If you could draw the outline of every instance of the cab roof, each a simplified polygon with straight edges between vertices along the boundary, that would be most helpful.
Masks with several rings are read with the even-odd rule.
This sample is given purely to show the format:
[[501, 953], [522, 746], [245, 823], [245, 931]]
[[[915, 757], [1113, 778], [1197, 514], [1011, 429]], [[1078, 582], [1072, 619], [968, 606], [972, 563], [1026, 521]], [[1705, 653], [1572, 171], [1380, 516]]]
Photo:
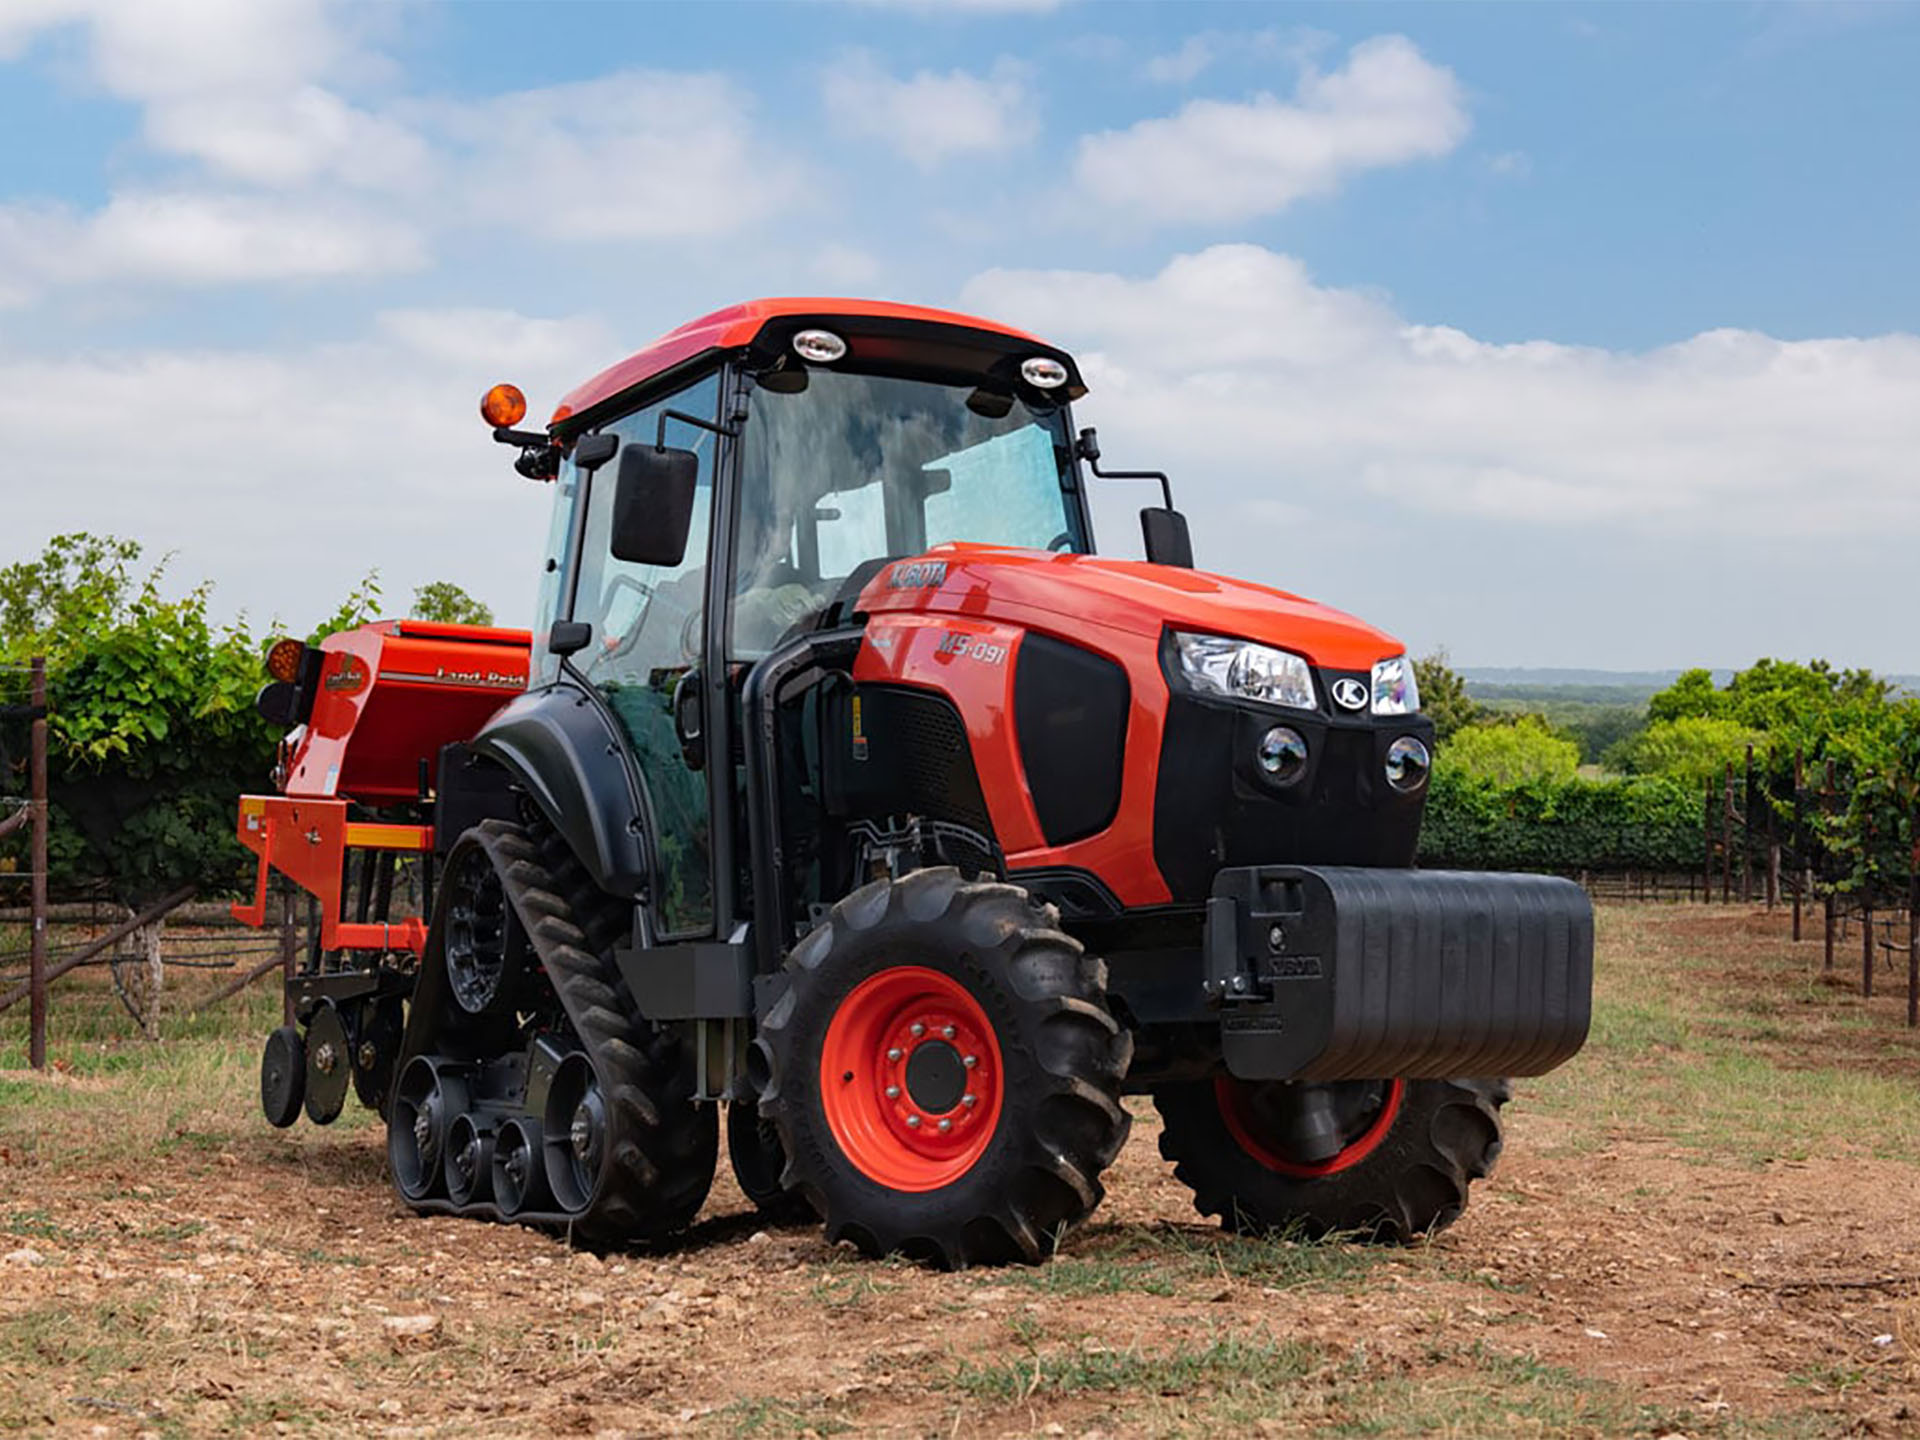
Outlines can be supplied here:
[[554, 426], [710, 353], [750, 346], [770, 325], [802, 318], [826, 324], [835, 319], [920, 324], [966, 329], [1025, 342], [1064, 361], [1074, 373], [1074, 389], [1080, 388], [1077, 370], [1063, 351], [1032, 335], [994, 321], [957, 312], [892, 302], [833, 297], [779, 297], [752, 300], [729, 306], [683, 324], [626, 359], [611, 366], [568, 393], [555, 411], [549, 426]]

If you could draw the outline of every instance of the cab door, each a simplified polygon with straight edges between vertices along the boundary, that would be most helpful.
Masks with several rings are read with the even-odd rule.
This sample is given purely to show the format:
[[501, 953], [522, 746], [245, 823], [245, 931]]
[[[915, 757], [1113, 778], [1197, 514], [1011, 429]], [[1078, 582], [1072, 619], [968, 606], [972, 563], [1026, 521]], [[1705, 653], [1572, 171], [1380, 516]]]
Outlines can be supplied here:
[[[707, 778], [688, 766], [676, 729], [672, 703], [681, 678], [699, 666], [705, 643], [705, 591], [712, 544], [716, 434], [711, 430], [668, 417], [664, 443], [693, 451], [699, 460], [696, 496], [686, 552], [678, 566], [645, 565], [619, 560], [610, 551], [616, 465], [608, 465], [593, 478], [585, 512], [571, 606], [572, 618], [593, 626], [592, 640], [574, 663], [607, 702], [628, 741], [648, 797], [652, 823], [654, 929], [659, 940], [688, 939], [714, 932], [713, 846]], [[712, 375], [601, 428], [627, 444], [655, 445], [664, 411], [673, 410], [712, 422], [718, 409], [719, 379]]]

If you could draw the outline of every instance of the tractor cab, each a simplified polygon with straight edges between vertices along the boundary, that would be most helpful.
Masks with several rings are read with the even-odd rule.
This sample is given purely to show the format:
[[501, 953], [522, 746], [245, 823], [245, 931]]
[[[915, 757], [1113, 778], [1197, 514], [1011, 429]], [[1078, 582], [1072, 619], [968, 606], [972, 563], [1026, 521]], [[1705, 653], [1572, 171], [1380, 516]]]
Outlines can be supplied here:
[[[522, 473], [552, 477], [556, 491], [535, 625], [534, 686], [565, 680], [592, 690], [616, 720], [652, 817], [656, 939], [702, 937], [750, 920], [735, 898], [751, 886], [750, 843], [743, 832], [746, 757], [710, 796], [708, 755], [737, 750], [749, 672], [796, 638], [849, 623], [867, 586], [890, 564], [960, 545], [989, 545], [1055, 555], [1090, 555], [1093, 544], [1069, 402], [1086, 391], [1071, 356], [1024, 333], [949, 312], [841, 301], [761, 301], [696, 320], [567, 395], [545, 434], [514, 430], [515, 410], [482, 407], [504, 441], [520, 445]], [[886, 578], [891, 588], [933, 589], [944, 562], [935, 558]], [[730, 874], [716, 869], [716, 852], [732, 861]]]

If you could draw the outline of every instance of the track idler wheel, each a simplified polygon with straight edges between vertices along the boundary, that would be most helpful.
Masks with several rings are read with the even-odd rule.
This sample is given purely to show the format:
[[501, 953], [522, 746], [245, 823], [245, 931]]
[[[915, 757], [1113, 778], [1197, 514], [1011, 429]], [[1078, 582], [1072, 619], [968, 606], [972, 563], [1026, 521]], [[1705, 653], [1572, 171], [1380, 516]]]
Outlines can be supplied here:
[[487, 1199], [491, 1190], [493, 1138], [480, 1127], [471, 1114], [461, 1114], [449, 1125], [444, 1151], [445, 1182], [449, 1199], [456, 1205], [463, 1206]]
[[578, 1051], [562, 1061], [551, 1083], [543, 1122], [545, 1166], [549, 1188], [559, 1208], [570, 1215], [585, 1211], [601, 1181], [608, 1157], [608, 1117], [606, 1100], [590, 1062]]
[[494, 1139], [490, 1168], [493, 1197], [502, 1215], [510, 1220], [523, 1213], [544, 1211], [549, 1203], [541, 1125], [530, 1117], [517, 1117], [503, 1121]]
[[1044, 1259], [1064, 1230], [1090, 1213], [1103, 1197], [1099, 1177], [1123, 1144], [1130, 1124], [1118, 1094], [1132, 1054], [1131, 1038], [1106, 1009], [1105, 966], [1058, 929], [1056, 917], [1016, 886], [963, 881], [955, 869], [940, 867], [869, 885], [844, 899], [787, 959], [788, 989], [763, 1023], [754, 1051], [763, 1113], [775, 1122], [788, 1159], [785, 1185], [802, 1193], [826, 1219], [829, 1240], [848, 1240], [870, 1255], [900, 1252], [948, 1267]]
[[1257, 1233], [1344, 1234], [1381, 1241], [1410, 1241], [1445, 1228], [1463, 1212], [1471, 1182], [1489, 1175], [1502, 1147], [1499, 1110], [1511, 1093], [1505, 1080], [1373, 1080], [1314, 1085], [1271, 1081], [1251, 1082], [1223, 1075], [1211, 1080], [1164, 1087], [1153, 1094], [1164, 1123], [1159, 1147], [1203, 1215], [1216, 1215], [1225, 1229]]
[[322, 1000], [308, 1022], [306, 1048], [305, 1108], [310, 1120], [319, 1125], [331, 1124], [342, 1111], [351, 1078], [352, 1066], [351, 1043], [341, 1013], [331, 1001]]
[[409, 1063], [402, 1074], [391, 1106], [388, 1125], [388, 1158], [396, 1187], [405, 1199], [416, 1202], [438, 1197], [445, 1189], [445, 1154], [453, 1121], [468, 1110], [467, 1086], [463, 1077], [435, 1057], [419, 1056]]
[[292, 1126], [300, 1113], [304, 1095], [306, 1072], [305, 1047], [297, 1026], [286, 1025], [276, 1029], [268, 1036], [263, 1049], [260, 1080], [261, 1106], [266, 1119], [278, 1129]]

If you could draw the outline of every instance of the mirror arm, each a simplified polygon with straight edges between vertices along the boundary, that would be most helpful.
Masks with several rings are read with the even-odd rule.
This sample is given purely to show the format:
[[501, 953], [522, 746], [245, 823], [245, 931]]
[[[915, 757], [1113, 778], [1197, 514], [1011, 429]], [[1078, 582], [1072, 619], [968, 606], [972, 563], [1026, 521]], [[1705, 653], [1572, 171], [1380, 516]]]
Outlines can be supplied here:
[[1084, 460], [1096, 478], [1128, 480], [1157, 480], [1162, 487], [1164, 507], [1171, 512], [1174, 508], [1169, 477], [1165, 473], [1155, 470], [1124, 471], [1120, 470], [1102, 470], [1098, 463], [1101, 452], [1096, 431], [1090, 427], [1081, 429], [1074, 448], [1078, 458]]
[[665, 449], [665, 430], [668, 420], [676, 420], [730, 439], [738, 438], [739, 432], [737, 428], [723, 425], [675, 410], [662, 411], [657, 428], [655, 450]]
[[1163, 472], [1152, 470], [1127, 471], [1123, 470], [1102, 470], [1096, 460], [1089, 458], [1086, 463], [1096, 477], [1104, 479], [1129, 480], [1156, 480], [1160, 483], [1163, 494], [1164, 508], [1170, 510], [1174, 509], [1169, 477]]

